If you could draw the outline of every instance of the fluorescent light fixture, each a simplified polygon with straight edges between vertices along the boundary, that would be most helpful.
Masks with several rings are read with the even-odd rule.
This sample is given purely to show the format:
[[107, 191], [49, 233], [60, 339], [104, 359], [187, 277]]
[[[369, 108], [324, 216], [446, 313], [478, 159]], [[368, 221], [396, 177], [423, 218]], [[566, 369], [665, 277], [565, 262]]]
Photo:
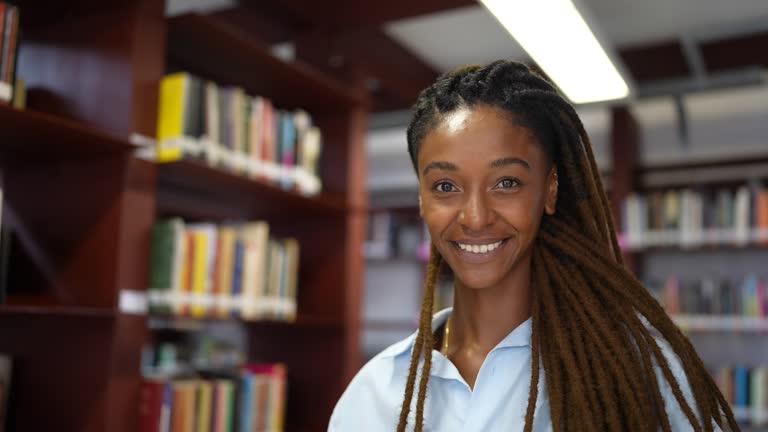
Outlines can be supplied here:
[[561, 89], [572, 102], [578, 104], [626, 98], [630, 93], [629, 87], [571, 0], [480, 0], [531, 57]]

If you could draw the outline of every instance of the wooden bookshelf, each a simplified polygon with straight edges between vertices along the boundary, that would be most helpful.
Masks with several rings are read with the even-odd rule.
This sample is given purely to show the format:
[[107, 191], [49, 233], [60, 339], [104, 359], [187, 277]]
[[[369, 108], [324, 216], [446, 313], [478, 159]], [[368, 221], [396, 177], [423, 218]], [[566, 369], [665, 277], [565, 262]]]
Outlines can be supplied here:
[[684, 330], [692, 332], [724, 332], [728, 333], [739, 332], [749, 332], [768, 333], [768, 318], [762, 317], [729, 316], [713, 315], [681, 315], [673, 315], [674, 322]]
[[213, 323], [234, 323], [243, 324], [250, 327], [285, 327], [299, 329], [318, 329], [343, 330], [343, 322], [340, 320], [336, 320], [319, 317], [301, 315], [294, 321], [268, 320], [257, 320], [245, 321], [235, 318], [196, 318], [180, 316], [153, 316], [149, 318], [148, 324], [151, 329], [156, 330], [185, 331], [195, 331], [200, 330]]
[[18, 110], [0, 103], [0, 154], [7, 157], [8, 155], [40, 158], [85, 157], [101, 157], [130, 152], [137, 147], [125, 140], [83, 124], [41, 112], [30, 110]]
[[64, 306], [38, 306], [16, 305], [0, 305], [0, 316], [5, 316], [9, 317], [18, 316], [55, 316], [64, 318], [68, 317], [77, 318], [99, 318], [110, 319], [115, 318], [118, 314], [117, 310], [106, 308], [70, 307]]
[[[364, 89], [350, 87], [298, 62], [287, 62], [274, 57], [266, 45], [207, 16], [193, 15], [165, 19], [163, 0], [122, 0], [108, 4], [84, 0], [49, 7], [38, 0], [20, 0], [22, 23], [18, 71], [30, 90], [27, 110], [19, 111], [0, 105], [0, 167], [3, 173], [4, 208], [13, 212], [12, 222], [21, 226], [44, 277], [30, 278], [29, 293], [13, 296], [13, 303], [0, 305], [0, 352], [12, 356], [15, 370], [8, 431], [56, 430], [86, 432], [134, 432], [137, 428], [142, 377], [140, 368], [142, 347], [153, 338], [153, 318], [119, 312], [122, 291], [146, 291], [152, 225], [159, 217], [180, 216], [189, 221], [266, 220], [275, 235], [297, 237], [301, 246], [298, 295], [298, 321], [291, 323], [269, 321], [245, 323], [250, 361], [286, 363], [288, 370], [286, 431], [323, 431], [339, 395], [360, 366], [359, 332], [364, 260], [361, 253], [366, 219], [365, 147], [367, 104]], [[280, 109], [306, 108], [323, 132], [321, 166], [323, 193], [309, 198], [271, 184], [187, 160], [161, 165], [133, 158], [129, 138], [133, 133], [152, 138], [155, 133], [158, 85], [165, 72], [181, 70], [271, 98]]]
[[286, 62], [272, 55], [269, 47], [241, 30], [233, 28], [212, 17], [195, 14], [189, 14], [168, 19], [168, 50], [170, 65], [181, 70], [191, 70], [202, 76], [223, 84], [236, 84], [242, 86], [251, 93], [265, 96], [287, 108], [303, 108], [311, 111], [330, 110], [336, 111], [343, 110], [362, 104], [364, 100], [359, 93], [299, 62]]
[[325, 216], [343, 216], [347, 209], [343, 194], [323, 193], [317, 196], [303, 196], [295, 192], [285, 190], [278, 186], [261, 180], [253, 179], [241, 174], [231, 173], [198, 161], [182, 160], [181, 161], [159, 165], [158, 184], [160, 198], [158, 202], [160, 213], [169, 215], [182, 214], [196, 217], [218, 219], [222, 217], [232, 217], [233, 213], [247, 212], [241, 216], [253, 218], [266, 218], [280, 214], [289, 217], [293, 213], [300, 212], [304, 215]]
[[768, 229], [751, 228], [741, 233], [731, 229], [708, 229], [692, 232], [683, 232], [679, 230], [650, 230], [639, 234], [640, 239], [630, 241], [623, 233], [625, 251], [638, 252], [651, 249], [668, 249], [691, 250], [714, 249], [729, 249], [753, 247], [768, 247]]

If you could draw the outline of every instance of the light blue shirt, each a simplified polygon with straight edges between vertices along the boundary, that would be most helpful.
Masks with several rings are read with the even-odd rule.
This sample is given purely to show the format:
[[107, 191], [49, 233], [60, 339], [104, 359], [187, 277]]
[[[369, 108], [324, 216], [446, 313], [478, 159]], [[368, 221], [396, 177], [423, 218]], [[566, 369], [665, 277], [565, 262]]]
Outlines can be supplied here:
[[[468, 385], [452, 362], [437, 350], [432, 350], [432, 363], [424, 412], [424, 431], [443, 432], [522, 431], [528, 399], [531, 373], [531, 320], [529, 319], [510, 332], [487, 356], [480, 369], [473, 389]], [[416, 333], [389, 347], [369, 361], [356, 375], [336, 405], [328, 427], [328, 432], [392, 432], [396, 430], [404, 393], [410, 358]], [[656, 368], [656, 372], [673, 432], [694, 430], [680, 408], [660, 370]], [[533, 428], [535, 432], [552, 431], [548, 400], [542, 371], [540, 377]], [[695, 409], [690, 388], [679, 360], [666, 342], [657, 339], [688, 402]], [[433, 332], [446, 321], [452, 309], [439, 311], [432, 319]], [[415, 419], [416, 396], [415, 391], [407, 429], [412, 430]]]

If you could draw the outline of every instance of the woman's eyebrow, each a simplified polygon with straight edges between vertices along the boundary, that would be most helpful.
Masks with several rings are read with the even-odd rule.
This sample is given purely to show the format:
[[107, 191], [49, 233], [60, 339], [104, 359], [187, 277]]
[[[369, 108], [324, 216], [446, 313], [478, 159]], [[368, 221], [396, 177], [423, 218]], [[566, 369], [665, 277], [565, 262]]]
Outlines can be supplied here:
[[433, 161], [426, 165], [422, 172], [422, 176], [425, 176], [429, 171], [433, 169], [437, 169], [449, 171], [459, 171], [458, 166], [450, 162], [442, 161]]
[[519, 158], [513, 157], [508, 157], [504, 158], [500, 158], [493, 161], [488, 164], [492, 168], [496, 168], [510, 165], [515, 164], [519, 164], [529, 170], [531, 169], [527, 161]]

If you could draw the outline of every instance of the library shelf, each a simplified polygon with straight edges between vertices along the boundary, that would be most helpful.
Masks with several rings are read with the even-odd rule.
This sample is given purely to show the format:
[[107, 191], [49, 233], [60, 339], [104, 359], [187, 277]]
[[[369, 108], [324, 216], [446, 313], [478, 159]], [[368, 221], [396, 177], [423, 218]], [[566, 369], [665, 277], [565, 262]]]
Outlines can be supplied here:
[[679, 314], [673, 316], [673, 319], [678, 326], [687, 331], [700, 332], [768, 332], [768, 318], [764, 317], [751, 317], [739, 316], [717, 315], [693, 315]]
[[118, 313], [115, 309], [99, 307], [85, 307], [65, 306], [51, 305], [53, 306], [19, 305], [4, 304], [0, 306], [0, 316], [53, 316], [65, 318], [67, 317], [80, 318], [98, 318], [111, 319], [117, 317]]
[[112, 154], [125, 154], [137, 148], [126, 139], [122, 139], [82, 123], [41, 112], [30, 110], [19, 110], [6, 105], [0, 104], [0, 153], [1, 157], [16, 156], [26, 156], [38, 159], [68, 157], [108, 156]]
[[162, 331], [198, 331], [212, 324], [221, 323], [230, 323], [254, 327], [265, 327], [294, 328], [298, 330], [317, 329], [343, 329], [343, 324], [340, 320], [325, 317], [306, 315], [299, 315], [295, 321], [288, 321], [272, 319], [246, 320], [233, 317], [203, 317], [199, 318], [186, 316], [173, 316], [151, 315], [148, 319], [148, 326], [151, 330]]
[[[760, 431], [765, 431], [768, 426], [768, 410], [765, 409], [761, 410], [754, 409], [753, 407], [734, 407], [733, 410], [735, 419], [743, 424], [742, 432], [753, 431], [757, 432]], [[755, 424], [762, 424], [762, 426], [758, 426]]]
[[672, 249], [691, 250], [709, 248], [722, 249], [727, 248], [731, 249], [758, 246], [768, 246], [768, 229], [760, 228], [751, 228], [741, 231], [730, 229], [711, 229], [694, 232], [685, 232], [678, 230], [651, 230], [631, 235], [625, 232], [620, 235], [620, 244], [624, 250], [632, 252], [639, 252], [651, 249]]
[[[210, 166], [203, 162], [191, 160], [181, 160], [175, 162], [160, 164], [158, 171], [158, 208], [161, 214], [183, 214], [193, 216], [195, 212], [205, 213], [206, 206], [200, 205], [199, 200], [211, 202], [225, 201], [242, 209], [242, 203], [253, 209], [247, 213], [251, 217], [263, 217], [296, 212], [305, 215], [342, 215], [348, 210], [342, 195], [325, 192], [315, 196], [305, 196], [270, 183]], [[226, 206], [217, 205], [211, 211], [221, 210], [225, 212]], [[200, 214], [203, 218], [217, 215]]]
[[[121, 290], [144, 291], [148, 277], [152, 227], [159, 217], [176, 216], [190, 222], [266, 220], [276, 236], [297, 238], [301, 244], [300, 291], [297, 322], [246, 322], [249, 360], [287, 364], [290, 390], [286, 407], [286, 431], [324, 430], [335, 403], [360, 366], [358, 332], [364, 262], [361, 255], [366, 211], [364, 138], [368, 106], [365, 87], [357, 83], [341, 82], [298, 61], [286, 61], [274, 56], [268, 45], [212, 16], [190, 15], [166, 18], [164, 0], [102, 2], [82, 0], [52, 9], [45, 1], [22, 0], [18, 71], [30, 90], [27, 111], [0, 105], [0, 160], [3, 170], [3, 196], [39, 246], [30, 260], [54, 268], [42, 299], [0, 306], [0, 352], [9, 354], [22, 366], [13, 372], [17, 390], [12, 397], [14, 413], [7, 426], [11, 430], [134, 431], [138, 425], [142, 378], [140, 367], [143, 347], [152, 339], [152, 316], [121, 312]], [[305, 109], [324, 133], [321, 164], [324, 192], [310, 198], [277, 186], [187, 160], [161, 165], [131, 157], [139, 147], [130, 141], [135, 136], [152, 137], [156, 132], [158, 84], [165, 74], [181, 70], [271, 99], [279, 110]], [[41, 284], [30, 269], [24, 280], [31, 288]]]
[[168, 38], [167, 49], [171, 64], [183, 70], [189, 70], [222, 84], [239, 84], [250, 92], [264, 96], [276, 101], [286, 108], [301, 108], [309, 110], [337, 110], [363, 104], [364, 98], [338, 82], [324, 76], [298, 61], [287, 62], [273, 55], [269, 47], [241, 30], [233, 28], [212, 17], [195, 14], [187, 14], [168, 19]]

